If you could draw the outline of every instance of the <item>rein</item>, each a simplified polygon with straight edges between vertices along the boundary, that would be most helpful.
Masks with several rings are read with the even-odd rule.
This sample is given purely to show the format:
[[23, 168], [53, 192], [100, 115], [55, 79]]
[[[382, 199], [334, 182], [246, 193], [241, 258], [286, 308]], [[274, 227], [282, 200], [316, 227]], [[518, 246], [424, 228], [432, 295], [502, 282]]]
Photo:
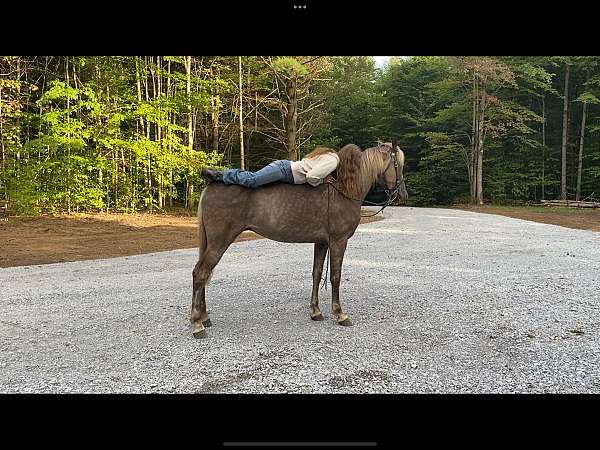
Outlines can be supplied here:
[[[364, 200], [354, 198], [349, 196], [341, 190], [334, 184], [336, 180], [334, 179], [333, 181], [329, 181], [325, 182], [330, 185], [346, 198], [350, 200], [356, 201], [361, 203], [367, 203], [373, 206], [382, 206], [382, 208], [373, 214], [365, 215], [361, 214], [361, 217], [371, 217], [376, 215], [382, 211], [388, 206], [398, 199], [399, 191], [399, 185], [392, 191], [385, 190], [388, 197], [386, 201], [379, 203], [371, 202]], [[328, 196], [328, 212], [329, 210], [329, 194]]]

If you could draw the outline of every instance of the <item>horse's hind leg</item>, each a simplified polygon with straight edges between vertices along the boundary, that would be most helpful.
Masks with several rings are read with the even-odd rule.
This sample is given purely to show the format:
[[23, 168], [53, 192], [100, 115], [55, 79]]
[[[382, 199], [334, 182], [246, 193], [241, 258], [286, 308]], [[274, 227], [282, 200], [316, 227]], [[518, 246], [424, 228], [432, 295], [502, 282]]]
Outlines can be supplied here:
[[209, 243], [202, 256], [193, 269], [193, 290], [191, 319], [193, 336], [197, 338], [205, 337], [206, 333], [205, 328], [209, 327], [212, 325], [207, 313], [205, 299], [206, 285], [207, 285], [213, 270], [220, 260], [223, 254], [239, 233], [231, 233], [230, 238], [223, 240], [219, 240], [220, 244], [216, 246]]
[[194, 337], [198, 338], [207, 336], [206, 335], [205, 327], [211, 326], [206, 309], [205, 296], [205, 288], [211, 273], [214, 267], [213, 265], [212, 269], [204, 256], [202, 260], [198, 261], [193, 271], [193, 286], [192, 309], [191, 314], [192, 332]]
[[330, 259], [331, 273], [330, 278], [332, 286], [332, 311], [336, 318], [338, 324], [346, 326], [353, 325], [348, 315], [343, 314], [340, 301], [339, 290], [341, 275], [341, 271], [343, 259], [347, 244], [347, 239], [338, 241], [330, 242], [329, 246], [330, 254]]
[[324, 261], [327, 253], [328, 245], [325, 243], [316, 243], [314, 249], [313, 274], [313, 284], [310, 303], [311, 307], [311, 320], [322, 321], [323, 317], [318, 305], [319, 298], [318, 300], [319, 284], [321, 279]]

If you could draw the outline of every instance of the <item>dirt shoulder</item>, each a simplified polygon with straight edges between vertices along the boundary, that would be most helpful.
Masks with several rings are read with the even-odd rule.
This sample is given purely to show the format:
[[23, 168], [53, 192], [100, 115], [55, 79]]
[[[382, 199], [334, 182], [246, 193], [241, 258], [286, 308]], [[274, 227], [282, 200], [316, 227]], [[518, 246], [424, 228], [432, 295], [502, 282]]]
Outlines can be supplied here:
[[[54, 217], [10, 217], [8, 221], [0, 221], [0, 267], [8, 267], [116, 257], [195, 247], [197, 242], [197, 218], [186, 214], [177, 213], [168, 215], [150, 214], [82, 214]], [[263, 238], [255, 233], [247, 231], [238, 236], [235, 242]], [[382, 219], [381, 214], [374, 217], [361, 219], [361, 224]]]
[[466, 205], [460, 205], [452, 208], [482, 213], [501, 215], [514, 218], [555, 225], [571, 228], [588, 230], [600, 232], [600, 209], [586, 209], [572, 208], [550, 207], [522, 207], [500, 206], [488, 206], [478, 207]]

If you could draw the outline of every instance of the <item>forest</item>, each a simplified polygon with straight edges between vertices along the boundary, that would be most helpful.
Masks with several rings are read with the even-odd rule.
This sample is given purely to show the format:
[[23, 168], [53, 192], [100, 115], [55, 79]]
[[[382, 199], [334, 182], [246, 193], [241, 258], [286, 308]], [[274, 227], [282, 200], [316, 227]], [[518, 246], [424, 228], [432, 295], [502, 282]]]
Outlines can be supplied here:
[[84, 212], [159, 212], [175, 207], [194, 209], [205, 182], [198, 176], [201, 166], [232, 167], [256, 170], [276, 159], [298, 159], [317, 146], [340, 147], [351, 142], [365, 149], [380, 139], [397, 139], [406, 156], [405, 176], [410, 205], [491, 204], [534, 204], [546, 199], [600, 199], [600, 57], [527, 56], [426, 56], [392, 57], [384, 67], [378, 67], [371, 56], [210, 56], [0, 56], [0, 198], [9, 202], [12, 213], [26, 215]]

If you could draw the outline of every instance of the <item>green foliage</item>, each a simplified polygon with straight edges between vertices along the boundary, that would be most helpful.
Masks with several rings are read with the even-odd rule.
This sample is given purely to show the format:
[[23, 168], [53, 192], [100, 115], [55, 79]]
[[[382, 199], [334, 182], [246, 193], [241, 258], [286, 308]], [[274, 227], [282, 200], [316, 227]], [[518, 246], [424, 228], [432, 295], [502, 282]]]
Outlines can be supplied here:
[[[289, 84], [298, 87], [298, 142], [301, 156], [317, 146], [340, 147], [350, 142], [367, 149], [379, 139], [397, 138], [406, 156], [405, 172], [411, 205], [449, 204], [470, 198], [470, 156], [473, 149], [473, 99], [485, 89], [487, 103], [484, 120], [483, 187], [485, 200], [497, 203], [537, 202], [543, 196], [556, 199], [560, 187], [563, 96], [566, 64], [570, 66], [569, 124], [567, 177], [569, 192], [574, 192], [583, 103], [587, 109], [582, 178], [582, 197], [600, 196], [600, 59], [596, 57], [433, 57], [394, 58], [381, 70], [371, 57], [242, 57], [242, 67], [246, 165], [255, 170], [287, 154], [282, 133]], [[205, 185], [198, 172], [202, 166], [239, 166], [239, 100], [238, 57], [193, 57], [188, 79], [187, 56], [142, 57], [27, 57], [1, 56], [0, 61], [0, 196], [9, 195], [13, 212], [30, 213], [107, 210], [126, 211], [163, 208], [168, 204], [193, 206]], [[188, 140], [191, 117], [193, 140], [191, 150]]]
[[599, 99], [593, 94], [589, 92], [584, 92], [575, 99], [575, 101], [583, 103], [592, 104], [600, 104], [600, 99]]
[[273, 65], [276, 71], [289, 77], [297, 77], [299, 78], [308, 74], [308, 70], [301, 62], [294, 58], [288, 57], [281, 57], [274, 60]]
[[410, 186], [409, 191], [412, 203], [429, 205], [434, 204], [449, 204], [456, 198], [467, 195], [469, 187], [464, 175], [464, 162], [465, 146], [445, 133], [439, 132], [424, 132], [423, 136], [426, 144], [420, 155], [418, 169], [415, 175], [407, 173], [407, 187]]
[[[31, 89], [24, 98], [23, 85], [18, 80], [0, 79], [0, 85], [4, 90], [2, 98], [2, 140], [4, 158], [0, 174], [11, 203], [11, 210], [20, 213], [30, 213], [96, 210], [108, 209], [129, 211], [159, 206], [167, 196], [178, 200], [187, 182], [200, 184], [197, 173], [201, 165], [219, 165], [223, 156], [187, 148], [187, 112], [190, 106], [200, 111], [208, 110], [211, 103], [210, 88], [218, 83], [225, 92], [227, 85], [221, 80], [191, 79], [192, 95], [186, 95], [186, 75], [149, 60], [136, 62], [134, 58], [108, 57], [69, 57], [67, 62], [63, 57], [56, 78], [41, 83], [40, 89]], [[151, 90], [152, 96], [136, 96], [136, 81], [144, 80], [143, 88]], [[9, 88], [16, 95], [11, 103], [5, 94]], [[0, 60], [14, 69], [14, 60]], [[158, 74], [163, 77], [162, 86], [156, 84]], [[177, 58], [164, 59], [177, 65]], [[158, 87], [164, 92], [155, 96]]]
[[[595, 104], [596, 86], [600, 87], [600, 80], [594, 58], [524, 57], [482, 58], [478, 57], [411, 57], [396, 60], [379, 75], [373, 73], [374, 83], [363, 83], [364, 91], [357, 87], [357, 80], [365, 79], [357, 71], [341, 70], [351, 65], [342, 58], [333, 62], [332, 82], [326, 106], [330, 114], [326, 132], [320, 135], [329, 142], [352, 142], [367, 146], [375, 139], [397, 137], [407, 157], [406, 177], [411, 203], [420, 205], [447, 204], [469, 198], [469, 156], [472, 149], [473, 77], [479, 77], [480, 84], [485, 81], [489, 103], [485, 116], [486, 126], [483, 178], [484, 198], [494, 202], [514, 203], [538, 201], [544, 185], [547, 198], [558, 191], [560, 172], [559, 160], [562, 124], [561, 78], [566, 62], [576, 67], [574, 84], [584, 87], [575, 97], [577, 102], [587, 101], [589, 109]], [[600, 186], [597, 182], [598, 160], [589, 155], [584, 158], [584, 190], [589, 193], [600, 192]], [[546, 148], [542, 147], [542, 100], [546, 102]], [[600, 126], [593, 118], [596, 112], [590, 110], [591, 118], [589, 129], [595, 137]], [[571, 132], [571, 148], [575, 147], [576, 132]], [[574, 179], [574, 164], [570, 163], [570, 180]], [[571, 162], [577, 157], [571, 149]], [[370, 114], [360, 115], [367, 108]]]
[[349, 143], [354, 143], [362, 147], [369, 146], [375, 142], [377, 136], [376, 129], [378, 124], [376, 111], [379, 107], [379, 98], [373, 91], [376, 75], [374, 60], [369, 57], [341, 57], [333, 60], [331, 65], [324, 77], [332, 81], [324, 85], [320, 94], [326, 99], [324, 110], [325, 117], [323, 121], [323, 125], [315, 134], [313, 142], [337, 148]]

